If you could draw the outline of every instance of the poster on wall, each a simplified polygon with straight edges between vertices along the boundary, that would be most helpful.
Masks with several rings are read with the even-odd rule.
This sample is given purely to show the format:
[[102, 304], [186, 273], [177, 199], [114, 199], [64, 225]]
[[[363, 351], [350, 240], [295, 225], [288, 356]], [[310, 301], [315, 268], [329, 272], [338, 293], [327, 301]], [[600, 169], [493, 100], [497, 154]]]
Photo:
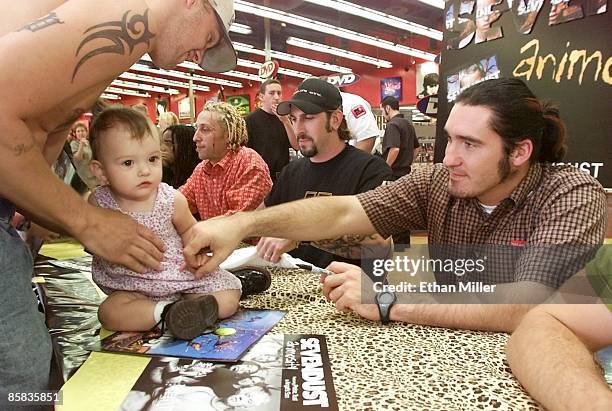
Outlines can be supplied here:
[[479, 0], [450, 0], [445, 3], [444, 48], [441, 59], [435, 161], [443, 161], [446, 142], [443, 129], [456, 97], [463, 90], [471, 85], [489, 78], [518, 78], [524, 81], [539, 99], [551, 101], [559, 107], [560, 115], [566, 126], [567, 154], [561, 162], [572, 165], [596, 178], [608, 189], [612, 189], [612, 117], [609, 113], [612, 96], [612, 14], [607, 9], [607, 0], [515, 0], [511, 1]]
[[178, 102], [178, 108], [179, 118], [181, 119], [190, 118], [191, 107], [189, 99], [189, 97], [184, 98]]
[[380, 81], [381, 93], [381, 101], [386, 97], [392, 96], [401, 101], [402, 97], [402, 77], [389, 77], [384, 79]]
[[236, 108], [239, 113], [243, 116], [246, 116], [250, 111], [250, 102], [249, 95], [238, 95], [234, 96], [227, 96], [227, 102]]
[[169, 111], [169, 105], [170, 107], [169, 99], [167, 98], [158, 98], [156, 102], [156, 114], [158, 118], [162, 113]]
[[417, 65], [416, 68], [416, 78], [415, 76], [417, 94], [416, 95], [417, 99], [421, 99], [428, 96], [437, 94], [439, 85], [439, 65], [434, 62], [426, 62]]

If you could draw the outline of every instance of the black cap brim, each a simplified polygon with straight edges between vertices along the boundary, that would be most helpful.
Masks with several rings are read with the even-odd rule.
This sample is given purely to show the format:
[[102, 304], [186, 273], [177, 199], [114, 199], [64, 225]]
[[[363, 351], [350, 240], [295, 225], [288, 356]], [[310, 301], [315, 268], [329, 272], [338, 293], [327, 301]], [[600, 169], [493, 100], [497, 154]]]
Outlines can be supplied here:
[[316, 104], [306, 101], [293, 99], [291, 100], [279, 103], [277, 107], [277, 114], [282, 116], [290, 114], [292, 105], [296, 107], [302, 111], [307, 114], [317, 114], [326, 111]]

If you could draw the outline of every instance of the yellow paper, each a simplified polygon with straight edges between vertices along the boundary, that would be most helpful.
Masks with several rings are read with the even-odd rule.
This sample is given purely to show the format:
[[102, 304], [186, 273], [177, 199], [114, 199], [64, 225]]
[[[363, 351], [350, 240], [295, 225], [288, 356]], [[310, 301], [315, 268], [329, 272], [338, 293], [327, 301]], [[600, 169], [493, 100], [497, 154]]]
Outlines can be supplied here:
[[65, 238], [60, 241], [52, 243], [45, 243], [40, 250], [40, 254], [60, 260], [75, 258], [80, 257], [87, 255], [83, 248], [81, 244], [75, 240], [70, 238]]
[[126, 355], [96, 352], [92, 352], [90, 356], [75, 374], [62, 386], [63, 396], [63, 405], [55, 408], [61, 411], [80, 411], [84, 410], [97, 411], [116, 410], [128, 394], [133, 386], [148, 364], [151, 358], [131, 355]]

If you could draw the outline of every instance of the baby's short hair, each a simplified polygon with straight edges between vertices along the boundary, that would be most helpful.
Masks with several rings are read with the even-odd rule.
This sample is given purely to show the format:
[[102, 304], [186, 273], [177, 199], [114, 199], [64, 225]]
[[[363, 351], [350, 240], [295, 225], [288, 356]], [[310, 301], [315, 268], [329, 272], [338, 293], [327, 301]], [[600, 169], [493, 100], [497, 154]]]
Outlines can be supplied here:
[[156, 137], [156, 130], [150, 119], [132, 108], [128, 108], [121, 106], [112, 106], [103, 110], [94, 120], [91, 125], [89, 136], [93, 159], [99, 160], [102, 136], [109, 130], [118, 126], [122, 126], [129, 130], [131, 137], [138, 140], [142, 140], [146, 136]]

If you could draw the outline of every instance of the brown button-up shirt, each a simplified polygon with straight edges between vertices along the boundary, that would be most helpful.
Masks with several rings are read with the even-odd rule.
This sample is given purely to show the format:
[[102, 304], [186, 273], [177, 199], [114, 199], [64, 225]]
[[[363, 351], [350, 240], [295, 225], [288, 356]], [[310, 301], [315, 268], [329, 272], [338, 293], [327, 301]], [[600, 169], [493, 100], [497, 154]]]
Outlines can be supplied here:
[[[476, 198], [462, 199], [451, 196], [448, 191], [449, 172], [441, 163], [415, 171], [391, 184], [357, 195], [358, 199], [375, 228], [383, 237], [411, 230], [427, 230], [430, 246], [457, 245], [469, 247], [468, 257], [481, 257], [485, 254], [503, 254], [506, 258], [489, 260], [485, 275], [461, 278], [460, 281], [484, 281], [491, 283], [519, 281], [536, 281], [555, 288], [559, 286], [589, 260], [603, 240], [606, 220], [606, 200], [603, 188], [596, 179], [570, 166], [533, 165], [526, 176], [510, 195], [500, 203], [490, 215], [484, 211]], [[459, 281], [455, 276], [444, 278], [445, 283]], [[445, 254], [457, 254], [457, 247], [452, 251], [446, 250]]]

